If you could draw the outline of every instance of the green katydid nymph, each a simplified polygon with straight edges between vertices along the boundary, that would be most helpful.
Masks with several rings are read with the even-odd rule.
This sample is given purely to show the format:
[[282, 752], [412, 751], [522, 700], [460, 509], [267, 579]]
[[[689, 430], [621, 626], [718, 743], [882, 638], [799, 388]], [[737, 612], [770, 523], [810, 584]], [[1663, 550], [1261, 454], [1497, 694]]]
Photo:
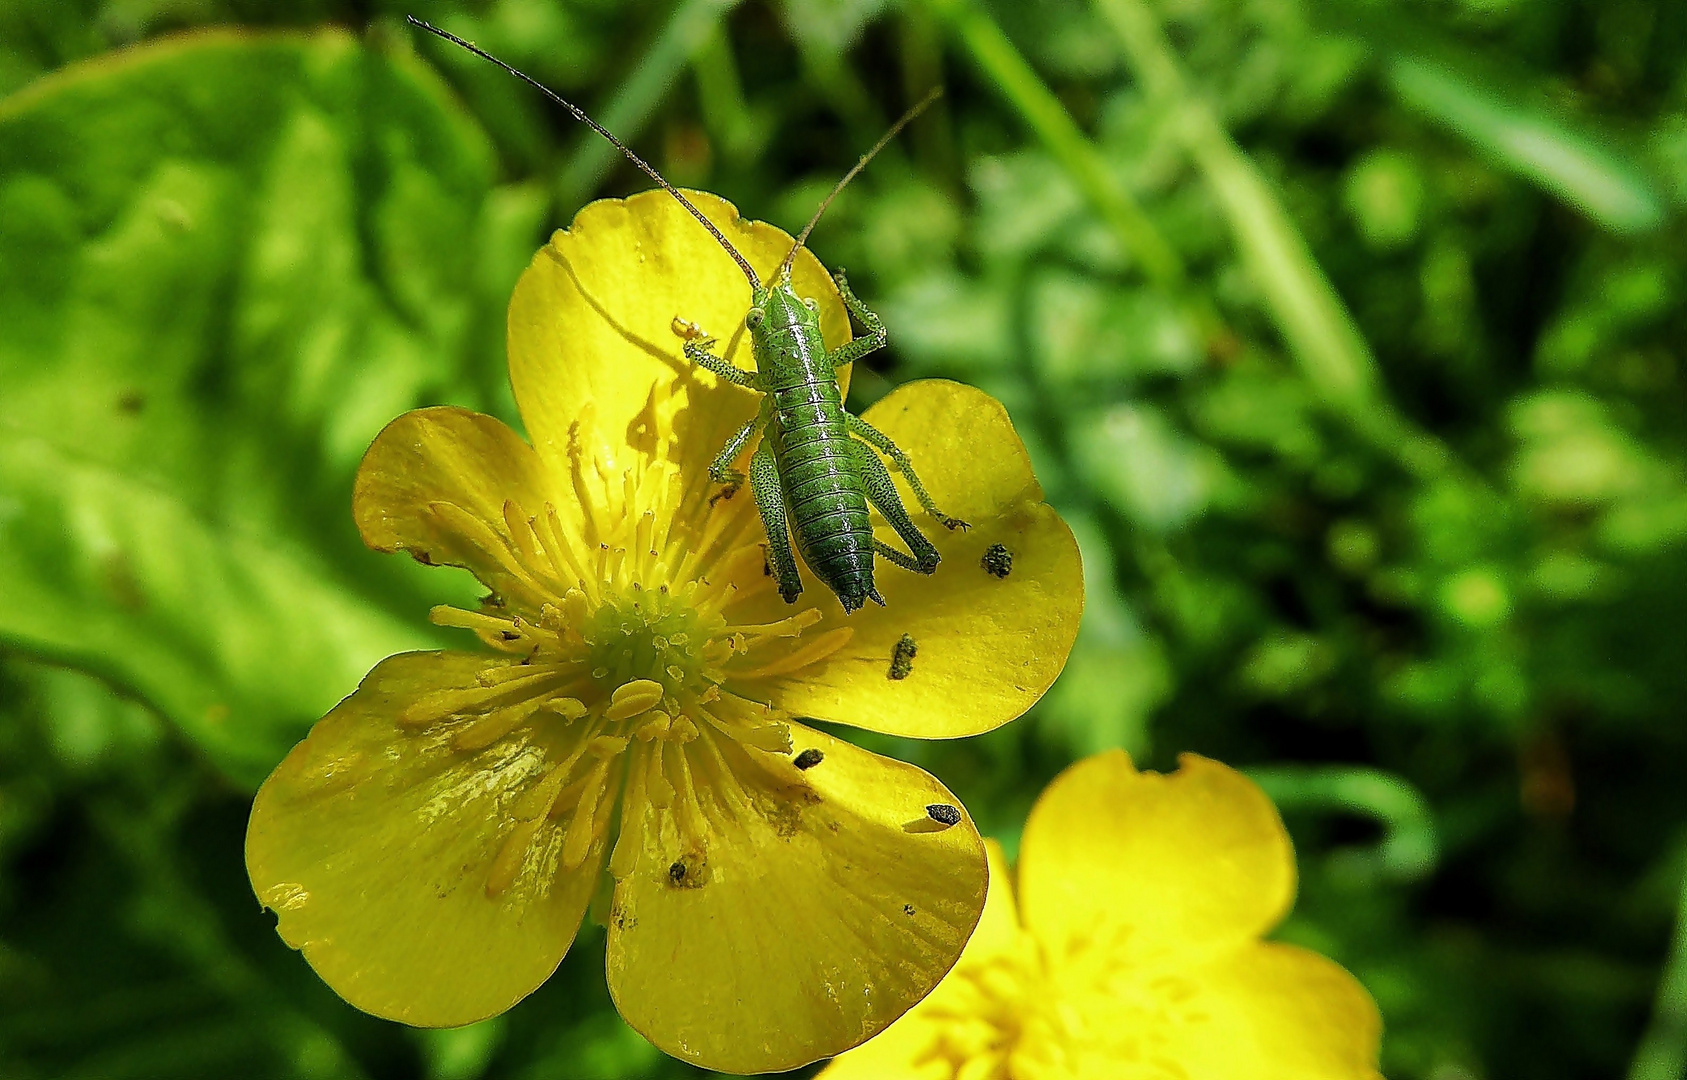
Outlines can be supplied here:
[[[817, 301], [798, 296], [789, 279], [794, 259], [830, 202], [893, 137], [937, 96], [937, 90], [907, 112], [834, 187], [796, 238], [770, 283], [765, 283], [716, 226], [659, 173], [585, 113], [527, 75], [462, 39], [411, 16], [411, 24], [471, 51], [538, 89], [610, 142], [692, 214], [737, 263], [751, 286], [751, 305], [745, 317], [757, 370], [749, 372], [710, 351], [715, 339], [706, 331], [676, 315], [672, 328], [683, 340], [684, 356], [724, 381], [763, 393], [758, 414], [734, 434], [711, 463], [710, 477], [725, 486], [719, 497], [730, 497], [748, 480], [768, 538], [769, 565], [785, 602], [793, 603], [804, 589], [791, 541], [811, 572], [832, 590], [847, 613], [859, 609], [868, 599], [884, 604], [874, 582], [875, 555], [916, 573], [933, 574], [940, 554], [907, 513], [890, 473], [899, 472], [925, 511], [948, 529], [965, 529], [968, 524], [939, 510], [903, 452], [888, 437], [844, 409], [836, 371], [884, 346], [887, 338], [883, 322], [854, 295], [841, 269], [834, 276], [843, 304], [867, 333], [829, 352], [822, 339]], [[906, 554], [874, 538], [869, 508], [876, 509], [910, 550]], [[733, 463], [759, 437], [746, 476]]]

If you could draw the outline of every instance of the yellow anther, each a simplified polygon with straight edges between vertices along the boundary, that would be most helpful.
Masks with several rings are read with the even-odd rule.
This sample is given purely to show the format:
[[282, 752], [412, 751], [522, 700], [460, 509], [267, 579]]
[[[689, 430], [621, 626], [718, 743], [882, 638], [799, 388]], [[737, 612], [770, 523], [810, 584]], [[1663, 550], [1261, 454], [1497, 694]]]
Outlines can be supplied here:
[[573, 816], [566, 830], [562, 854], [563, 865], [568, 869], [577, 868], [583, 863], [595, 834], [595, 819], [600, 800], [604, 797], [610, 763], [606, 760], [599, 763], [588, 775]]
[[635, 737], [641, 741], [646, 742], [664, 735], [672, 728], [672, 720], [669, 714], [659, 711], [653, 711], [648, 714], [648, 719], [635, 731]]
[[609, 706], [604, 713], [605, 718], [612, 721], [624, 720], [648, 711], [660, 702], [665, 692], [662, 684], [646, 679], [636, 679], [623, 684], [613, 692]]
[[672, 803], [675, 792], [665, 773], [663, 762], [663, 744], [658, 744], [650, 751], [647, 769], [646, 788], [647, 796], [652, 804], [660, 808], [668, 808]]
[[554, 767], [543, 779], [529, 788], [517, 801], [512, 809], [512, 815], [519, 820], [532, 821], [546, 816], [560, 791], [566, 778], [564, 769]]
[[582, 716], [588, 711], [586, 706], [580, 699], [568, 697], [569, 698], [556, 698], [547, 702], [544, 707], [570, 721], [577, 719]]
[[619, 754], [625, 750], [629, 742], [628, 738], [620, 736], [601, 735], [592, 739], [588, 746], [588, 753], [601, 758], [612, 757]]
[[745, 732], [741, 739], [743, 743], [758, 749], [774, 753], [787, 754], [791, 751], [793, 745], [789, 727], [782, 723], [775, 723], [764, 726], [753, 728]]
[[489, 867], [485, 890], [488, 897], [496, 898], [508, 889], [518, 875], [541, 821], [521, 821], [513, 827]]

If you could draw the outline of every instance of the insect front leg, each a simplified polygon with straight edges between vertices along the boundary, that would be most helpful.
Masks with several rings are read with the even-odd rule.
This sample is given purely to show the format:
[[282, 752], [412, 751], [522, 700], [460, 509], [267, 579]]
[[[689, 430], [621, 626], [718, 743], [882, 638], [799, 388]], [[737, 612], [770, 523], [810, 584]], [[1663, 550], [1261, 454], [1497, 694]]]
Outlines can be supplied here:
[[683, 351], [688, 360], [704, 368], [723, 380], [738, 386], [759, 390], [763, 389], [757, 373], [743, 370], [729, 360], [713, 355], [709, 350], [716, 341], [695, 324], [675, 316], [671, 325], [672, 331], [684, 340]]
[[848, 430], [882, 452], [890, 459], [892, 467], [903, 475], [922, 507], [949, 530], [970, 528], [968, 523], [946, 514], [939, 509], [917, 476], [907, 455], [888, 437], [857, 416], [846, 413], [845, 418]]
[[794, 603], [802, 591], [801, 579], [791, 544], [782, 487], [771, 443], [764, 441], [752, 456], [749, 473], [752, 490], [769, 542], [769, 552], [781, 596], [788, 603]]
[[934, 572], [940, 560], [939, 552], [914, 524], [903, 505], [887, 469], [870, 447], [852, 440], [848, 444], [856, 458], [869, 502], [876, 507], [913, 553], [912, 558], [875, 539], [874, 544], [875, 551], [897, 565], [914, 572], [929, 574]]
[[833, 274], [846, 310], [868, 330], [864, 336], [855, 338], [832, 353], [829, 358], [834, 368], [855, 362], [885, 345], [887, 338], [885, 327], [881, 319], [856, 297], [847, 282], [844, 272], [841, 268]]
[[741, 487], [746, 478], [744, 473], [734, 468], [733, 464], [753, 437], [768, 423], [771, 416], [771, 399], [764, 398], [757, 415], [738, 429], [712, 461], [709, 470], [710, 479], [726, 486], [710, 498], [710, 505], [721, 499], [730, 499]]

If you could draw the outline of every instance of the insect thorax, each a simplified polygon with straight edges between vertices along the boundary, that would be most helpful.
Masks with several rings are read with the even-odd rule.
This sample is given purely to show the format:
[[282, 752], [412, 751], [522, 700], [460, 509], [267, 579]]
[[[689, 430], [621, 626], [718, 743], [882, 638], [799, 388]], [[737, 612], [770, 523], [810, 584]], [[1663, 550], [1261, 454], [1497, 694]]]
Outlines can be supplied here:
[[818, 311], [803, 300], [788, 282], [755, 289], [752, 311], [747, 321], [758, 371], [769, 389], [833, 379], [820, 327]]

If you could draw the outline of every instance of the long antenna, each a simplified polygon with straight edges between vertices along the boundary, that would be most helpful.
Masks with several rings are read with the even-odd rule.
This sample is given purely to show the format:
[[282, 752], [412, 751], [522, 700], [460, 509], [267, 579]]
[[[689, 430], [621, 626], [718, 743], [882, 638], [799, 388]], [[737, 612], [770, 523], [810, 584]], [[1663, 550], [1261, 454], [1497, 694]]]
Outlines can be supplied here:
[[590, 117], [583, 111], [538, 81], [466, 40], [408, 14], [407, 21], [412, 25], [463, 48], [500, 68], [537, 89], [607, 140], [672, 196], [702, 224], [736, 262], [748, 279], [753, 289], [760, 287], [760, 281], [754, 269], [711, 221], [706, 217], [679, 191], [646, 162], [632, 151], [613, 134]]
[[797, 253], [804, 245], [812, 230], [835, 198], [865, 167], [905, 127], [935, 101], [943, 93], [940, 85], [935, 87], [919, 102], [902, 115], [866, 154], [841, 178], [830, 192], [822, 201], [813, 215], [798, 235], [793, 246], [778, 268], [775, 277], [776, 282], [788, 280]]

